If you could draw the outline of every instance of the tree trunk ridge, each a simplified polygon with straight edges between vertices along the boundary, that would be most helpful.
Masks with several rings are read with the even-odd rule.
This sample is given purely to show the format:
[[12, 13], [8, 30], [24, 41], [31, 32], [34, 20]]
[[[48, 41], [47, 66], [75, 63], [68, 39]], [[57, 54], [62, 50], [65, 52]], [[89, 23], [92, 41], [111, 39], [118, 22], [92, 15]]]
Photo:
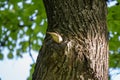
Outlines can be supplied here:
[[104, 0], [43, 0], [45, 5], [48, 19], [48, 27], [47, 32], [53, 32], [57, 33], [62, 36], [63, 40], [63, 42], [62, 43], [58, 43], [54, 42], [50, 35], [48, 33], [46, 36], [42, 47], [38, 56], [34, 74], [33, 75], [33, 80], [108, 80], [108, 39], [106, 21], [106, 5]]

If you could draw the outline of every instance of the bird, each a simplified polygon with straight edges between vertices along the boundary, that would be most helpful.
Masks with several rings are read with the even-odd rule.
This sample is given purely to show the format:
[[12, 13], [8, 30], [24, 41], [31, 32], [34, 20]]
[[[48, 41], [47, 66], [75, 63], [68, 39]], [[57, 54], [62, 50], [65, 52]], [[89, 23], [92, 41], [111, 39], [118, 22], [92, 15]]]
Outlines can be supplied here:
[[48, 32], [46, 33], [50, 34], [54, 42], [55, 41], [57, 43], [61, 43], [63, 40], [62, 36], [59, 34], [55, 32]]

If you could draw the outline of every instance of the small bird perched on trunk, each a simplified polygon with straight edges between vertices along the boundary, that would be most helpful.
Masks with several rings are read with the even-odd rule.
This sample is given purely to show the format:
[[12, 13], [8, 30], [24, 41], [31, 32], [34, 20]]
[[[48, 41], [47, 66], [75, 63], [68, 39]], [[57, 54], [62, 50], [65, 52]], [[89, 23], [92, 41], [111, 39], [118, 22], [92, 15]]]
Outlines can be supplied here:
[[63, 40], [63, 39], [60, 34], [59, 34], [55, 32], [46, 32], [51, 35], [52, 39], [57, 43], [61, 43]]

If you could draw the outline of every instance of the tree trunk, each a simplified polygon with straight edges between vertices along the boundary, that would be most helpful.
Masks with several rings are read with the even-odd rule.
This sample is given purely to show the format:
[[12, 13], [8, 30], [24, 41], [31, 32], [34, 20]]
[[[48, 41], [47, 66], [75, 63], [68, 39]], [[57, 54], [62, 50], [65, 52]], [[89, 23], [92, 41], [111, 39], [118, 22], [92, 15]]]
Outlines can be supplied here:
[[62, 37], [63, 41], [58, 43], [54, 39], [50, 34], [46, 34], [46, 36], [42, 47], [39, 53], [33, 76], [33, 80], [108, 80], [108, 39], [106, 21], [106, 13], [107, 15], [106, 8], [106, 4], [105, 0], [43, 0], [45, 5], [47, 15], [48, 19], [48, 27], [47, 32], [53, 32], [60, 35]]

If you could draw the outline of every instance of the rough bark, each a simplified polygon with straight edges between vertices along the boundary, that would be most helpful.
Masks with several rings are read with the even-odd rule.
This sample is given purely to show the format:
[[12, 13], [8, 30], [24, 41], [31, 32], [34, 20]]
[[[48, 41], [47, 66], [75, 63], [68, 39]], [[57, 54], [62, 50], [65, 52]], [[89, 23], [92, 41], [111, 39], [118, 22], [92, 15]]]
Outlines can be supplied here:
[[61, 43], [56, 43], [48, 33], [46, 36], [43, 45], [39, 53], [33, 76], [33, 80], [108, 80], [108, 39], [106, 21], [106, 5], [105, 0], [43, 0], [45, 5], [47, 15], [48, 19], [48, 27], [47, 32], [53, 32], [57, 33], [62, 36], [63, 40]]

